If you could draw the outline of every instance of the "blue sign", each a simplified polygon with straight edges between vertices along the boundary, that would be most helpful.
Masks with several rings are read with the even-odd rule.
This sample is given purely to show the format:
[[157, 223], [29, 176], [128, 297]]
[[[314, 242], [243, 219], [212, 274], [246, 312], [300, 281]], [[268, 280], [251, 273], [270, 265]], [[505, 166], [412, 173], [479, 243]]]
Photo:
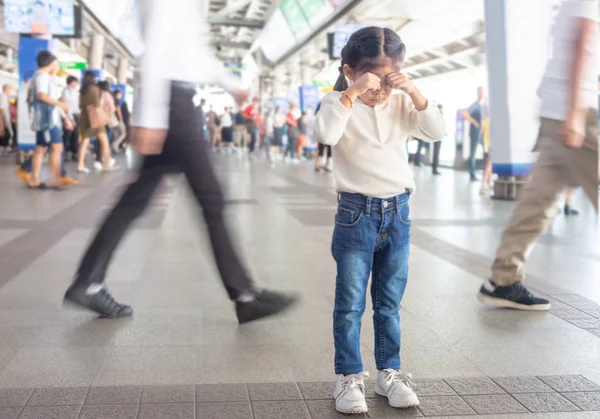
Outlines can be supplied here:
[[95, 69], [85, 69], [84, 71], [83, 69], [81, 74], [82, 74], [81, 78], [83, 79], [85, 73], [89, 71], [93, 73], [94, 73], [95, 77], [96, 77], [97, 81], [99, 81], [103, 80], [103, 70]]
[[273, 98], [274, 106], [275, 108], [279, 108], [285, 113], [287, 113], [289, 109], [289, 103], [287, 98], [285, 97], [275, 97]]
[[361, 24], [344, 24], [342, 25], [336, 25], [333, 39], [332, 58], [337, 59], [341, 59], [341, 52], [343, 48], [347, 43], [351, 35], [357, 31], [363, 28], [367, 27], [367, 25]]
[[307, 85], [305, 86], [300, 86], [299, 90], [300, 102], [300, 107], [303, 112], [308, 108], [311, 107], [315, 111], [320, 101], [319, 94], [319, 87], [311, 85]]
[[18, 147], [22, 150], [34, 150], [36, 142], [35, 132], [31, 130], [29, 107], [27, 100], [31, 80], [37, 70], [37, 56], [41, 50], [48, 50], [52, 51], [54, 45], [53, 41], [29, 37], [19, 37], [18, 63], [19, 65], [18, 72], [19, 76], [18, 95], [17, 123]]

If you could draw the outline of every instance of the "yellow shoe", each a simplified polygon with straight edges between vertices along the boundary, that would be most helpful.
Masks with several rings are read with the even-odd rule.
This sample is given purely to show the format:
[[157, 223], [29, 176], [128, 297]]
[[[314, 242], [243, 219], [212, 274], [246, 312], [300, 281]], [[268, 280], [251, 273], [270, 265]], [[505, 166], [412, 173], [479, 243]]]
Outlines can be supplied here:
[[28, 184], [30, 183], [30, 173], [29, 173], [24, 170], [20, 168], [15, 172], [16, 177], [25, 182]]
[[78, 183], [78, 181], [68, 176], [64, 176], [66, 177], [61, 178], [61, 183], [64, 185], [77, 185]]

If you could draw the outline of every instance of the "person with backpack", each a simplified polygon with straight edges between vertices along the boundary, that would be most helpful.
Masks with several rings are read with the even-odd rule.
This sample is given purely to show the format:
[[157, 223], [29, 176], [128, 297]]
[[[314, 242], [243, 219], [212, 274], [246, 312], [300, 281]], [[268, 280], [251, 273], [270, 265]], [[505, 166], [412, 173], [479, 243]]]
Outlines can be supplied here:
[[[37, 59], [38, 70], [32, 80], [28, 95], [32, 128], [36, 133], [36, 145], [31, 164], [31, 173], [28, 187], [34, 189], [44, 188], [61, 189], [65, 186], [62, 181], [61, 168], [64, 160], [62, 130], [63, 120], [66, 127], [73, 129], [67, 116], [68, 104], [60, 100], [61, 92], [54, 82], [54, 78], [59, 68], [58, 58], [48, 51], [44, 50], [38, 54]], [[40, 174], [45, 154], [49, 150], [50, 183], [45, 184], [40, 181]]]

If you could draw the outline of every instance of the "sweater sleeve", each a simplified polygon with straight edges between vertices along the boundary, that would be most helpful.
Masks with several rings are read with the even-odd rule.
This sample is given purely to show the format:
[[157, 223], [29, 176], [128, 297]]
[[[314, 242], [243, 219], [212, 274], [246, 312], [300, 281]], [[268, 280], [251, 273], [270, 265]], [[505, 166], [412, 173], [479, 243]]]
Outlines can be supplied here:
[[340, 101], [341, 92], [332, 92], [324, 97], [319, 111], [317, 117], [316, 125], [318, 138], [321, 143], [332, 146], [336, 145], [340, 140], [343, 134], [351, 114], [351, 110], [346, 109]]
[[405, 102], [405, 106], [408, 106], [408, 117], [409, 135], [423, 140], [427, 142], [434, 142], [443, 139], [445, 132], [445, 122], [443, 117], [436, 104], [431, 101], [428, 101], [428, 105], [426, 109], [422, 111], [417, 110], [409, 99]]

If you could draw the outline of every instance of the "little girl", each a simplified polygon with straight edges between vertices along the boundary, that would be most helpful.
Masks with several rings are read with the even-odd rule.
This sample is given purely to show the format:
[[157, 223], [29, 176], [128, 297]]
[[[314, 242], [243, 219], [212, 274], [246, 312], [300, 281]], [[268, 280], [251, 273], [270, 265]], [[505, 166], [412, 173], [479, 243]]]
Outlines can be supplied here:
[[[378, 373], [375, 392], [389, 399], [390, 406], [404, 408], [418, 405], [419, 401], [412, 388], [411, 375], [401, 372], [399, 308], [407, 282], [410, 239], [409, 197], [416, 187], [408, 164], [406, 142], [409, 135], [428, 141], [438, 141], [445, 133], [444, 121], [436, 105], [428, 101], [414, 85], [399, 71], [405, 55], [405, 46], [395, 31], [370, 26], [353, 34], [342, 51], [340, 74], [334, 90], [323, 99], [317, 122], [318, 136], [322, 143], [333, 146], [336, 159], [334, 170], [339, 198], [331, 251], [337, 265], [334, 317], [335, 369], [337, 376], [334, 393], [337, 411], [347, 414], [363, 413], [367, 411], [364, 380], [369, 374], [364, 371], [360, 351], [360, 332], [369, 278], [372, 274], [371, 295], [374, 309], [375, 357]], [[392, 95], [393, 90], [401, 90], [401, 94]]]

